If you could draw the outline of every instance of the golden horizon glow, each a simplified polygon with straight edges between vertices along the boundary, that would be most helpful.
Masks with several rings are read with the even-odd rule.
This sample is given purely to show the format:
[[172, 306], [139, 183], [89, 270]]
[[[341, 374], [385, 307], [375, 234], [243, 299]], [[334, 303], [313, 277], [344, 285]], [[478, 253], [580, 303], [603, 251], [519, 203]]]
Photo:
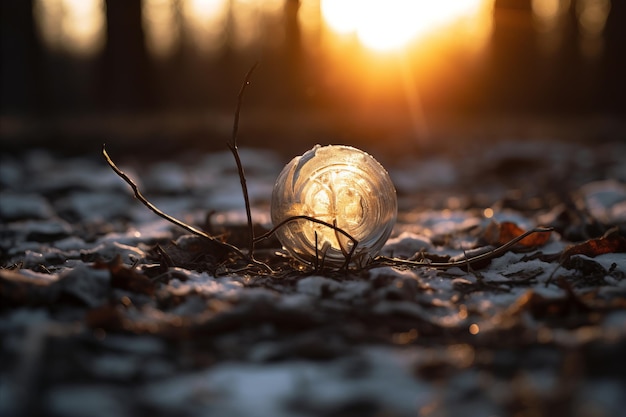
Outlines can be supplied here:
[[[489, 32], [490, 18], [487, 5], [494, 0], [447, 0], [443, 2], [429, 2], [417, 0], [321, 0], [301, 3], [299, 17], [304, 41], [312, 44], [306, 47], [316, 47], [320, 27], [325, 26], [341, 38], [341, 34], [355, 39], [372, 52], [394, 52], [438, 31], [449, 39], [479, 45], [483, 34]], [[286, 0], [266, 0], [262, 2], [254, 0], [142, 0], [142, 22], [149, 51], [158, 58], [168, 58], [183, 38], [190, 41], [203, 52], [218, 51], [227, 41], [238, 50], [256, 44], [278, 42], [283, 34], [278, 30], [264, 32], [263, 28], [274, 26], [281, 22]], [[105, 41], [106, 29], [105, 0], [34, 0], [34, 10], [43, 39], [52, 48], [84, 55], [93, 55], [99, 52]], [[590, 32], [597, 31], [604, 21], [609, 0], [586, 0], [580, 9], [581, 25]], [[546, 0], [548, 5], [538, 11], [538, 16], [553, 13], [557, 4], [561, 6], [571, 0]], [[535, 1], [534, 6], [539, 7], [540, 2]]]
[[432, 2], [409, 0], [321, 0], [321, 11], [326, 24], [336, 33], [342, 35], [354, 34], [363, 45], [370, 49], [377, 51], [391, 51], [400, 49], [428, 34], [447, 25], [463, 19], [477, 16], [483, 8], [484, 0], [449, 0], [445, 2]]

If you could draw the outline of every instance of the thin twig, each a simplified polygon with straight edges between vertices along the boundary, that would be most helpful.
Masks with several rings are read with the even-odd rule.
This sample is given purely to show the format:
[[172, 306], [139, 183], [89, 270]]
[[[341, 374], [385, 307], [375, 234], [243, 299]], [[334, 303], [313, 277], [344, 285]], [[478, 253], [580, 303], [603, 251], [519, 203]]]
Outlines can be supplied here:
[[306, 220], [328, 227], [348, 238], [353, 244], [351, 250], [345, 255], [346, 259], [344, 266], [349, 264], [359, 242], [347, 232], [333, 224], [324, 221], [307, 215], [297, 215], [286, 218], [267, 232], [262, 235], [255, 238], [254, 241], [257, 242], [268, 238], [274, 234], [280, 228], [291, 222], [299, 220]]
[[231, 138], [231, 142], [228, 144], [237, 149], [237, 141], [239, 125], [240, 111], [243, 103], [243, 99], [245, 91], [250, 82], [252, 74], [258, 65], [257, 61], [249, 70], [246, 74], [238, 95], [238, 98], [236, 110], [234, 117], [233, 129]]
[[248, 249], [250, 258], [254, 261], [254, 232], [251, 213], [251, 208], [244, 169], [237, 147], [237, 139], [239, 127], [239, 119], [245, 91], [250, 82], [250, 78], [259, 63], [255, 63], [248, 72], [245, 77], [239, 93], [234, 118], [232, 136], [231, 141], [227, 144], [235, 159], [237, 167], [244, 199], [248, 225], [249, 233]]
[[106, 145], [103, 143], [102, 153], [106, 161], [116, 174], [124, 180], [132, 189], [136, 198], [149, 209], [156, 214], [169, 222], [174, 224], [193, 234], [209, 240], [225, 247], [231, 251], [245, 259], [249, 258], [236, 247], [230, 244], [218, 240], [202, 231], [163, 212], [146, 199], [140, 191], [138, 187], [111, 159], [106, 150]]
[[265, 233], [255, 238], [255, 242], [261, 241], [270, 237], [279, 229], [285, 225], [291, 222], [299, 220], [305, 220], [320, 224], [329, 228], [335, 230], [346, 237], [352, 241], [355, 246], [358, 244], [358, 241], [348, 233], [342, 229], [322, 220], [306, 215], [296, 215], [287, 218], [283, 220], [271, 229]]
[[552, 227], [539, 227], [526, 232], [503, 245], [488, 252], [474, 257], [451, 262], [435, 263], [431, 262], [413, 261], [406, 260], [381, 256], [379, 256], [373, 261], [386, 262], [397, 265], [418, 266], [423, 266], [438, 269], [447, 269], [455, 267], [466, 267], [472, 263], [489, 260], [502, 255], [509, 249], [523, 239], [532, 234], [550, 232], [554, 230]]
[[474, 270], [472, 266], [471, 258], [468, 257], [466, 252], [463, 248], [464, 259], [466, 263], [467, 272], [468, 272], [474, 275], [479, 283], [483, 283], [484, 278], [480, 272]]
[[557, 266], [552, 272], [549, 276], [544, 285], [546, 288], [551, 284], [554, 278], [555, 273], [563, 266], [564, 259], [560, 260]]
[[318, 238], [318, 234], [316, 230], [314, 231], [315, 245], [315, 257], [314, 268], [315, 272], [318, 272], [319, 260]]
[[336, 219], [333, 219], [333, 225], [335, 236], [336, 239], [341, 252], [346, 259], [348, 257], [348, 253], [344, 248], [340, 239], [339, 234], [337, 228], [338, 228]]

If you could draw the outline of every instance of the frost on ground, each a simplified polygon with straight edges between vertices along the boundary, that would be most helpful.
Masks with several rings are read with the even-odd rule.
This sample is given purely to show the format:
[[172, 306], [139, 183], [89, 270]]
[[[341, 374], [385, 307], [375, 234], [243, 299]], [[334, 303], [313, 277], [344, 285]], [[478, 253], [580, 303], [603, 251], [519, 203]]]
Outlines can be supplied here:
[[[489, 152], [465, 149], [462, 156], [396, 161], [389, 169], [399, 192], [399, 224], [381, 254], [424, 262], [447, 262], [503, 244], [513, 233], [540, 225], [555, 227], [549, 235], [535, 236], [487, 263], [443, 269], [380, 263], [349, 272], [307, 269], [288, 259], [273, 239], [259, 244], [257, 255], [276, 269], [273, 275], [234, 270], [223, 256], [165, 222], [134, 200], [128, 187], [98, 158], [58, 158], [43, 150], [1, 156], [0, 165], [0, 341], [0, 416], [129, 416], [138, 414], [196, 416], [485, 416], [492, 415], [614, 416], [626, 409], [626, 255], [626, 148], [621, 143], [599, 143], [592, 148], [559, 142], [508, 142], [489, 147]], [[229, 153], [184, 156], [151, 164], [121, 165], [158, 207], [238, 246], [246, 247], [245, 217], [236, 169]], [[268, 206], [273, 182], [285, 161], [270, 151], [242, 150], [255, 220], [261, 229], [269, 226]]]

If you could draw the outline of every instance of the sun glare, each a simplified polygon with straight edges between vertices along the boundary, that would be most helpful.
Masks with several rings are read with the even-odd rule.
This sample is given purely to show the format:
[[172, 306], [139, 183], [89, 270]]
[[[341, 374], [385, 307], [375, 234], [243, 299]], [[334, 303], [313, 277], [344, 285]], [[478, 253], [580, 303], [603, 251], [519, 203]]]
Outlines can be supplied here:
[[484, 0], [448, 0], [444, 2], [404, 0], [321, 0], [321, 6], [322, 14], [328, 26], [337, 33], [342, 35], [355, 34], [361, 43], [371, 49], [379, 51], [387, 51], [399, 49], [427, 34], [455, 21], [477, 14], [481, 9]]
[[[446, 0], [442, 1], [408, 0], [313, 0], [300, 4], [302, 37], [316, 39], [323, 24], [336, 36], [331, 36], [332, 40], [343, 39], [356, 40], [370, 51], [398, 51], [435, 32], [444, 33], [447, 39], [468, 40], [474, 36], [461, 28], [474, 25], [477, 34], [489, 24], [478, 17], [492, 0]], [[277, 26], [281, 20], [288, 0], [142, 0], [142, 22], [148, 48], [152, 54], [164, 58], [170, 56], [182, 39], [189, 41], [204, 52], [216, 52], [227, 42], [236, 48], [245, 48], [250, 45], [270, 42], [281, 33], [279, 27], [269, 35], [261, 35], [265, 26]], [[106, 0], [35, 0], [33, 10], [44, 39], [52, 48], [82, 54], [96, 54], [104, 44], [106, 32]], [[610, 0], [581, 0], [577, 10], [581, 17], [581, 27], [591, 34], [601, 30], [610, 6]], [[550, 16], [561, 3], [570, 0], [545, 0], [546, 4], [533, 0], [533, 9], [538, 17]]]

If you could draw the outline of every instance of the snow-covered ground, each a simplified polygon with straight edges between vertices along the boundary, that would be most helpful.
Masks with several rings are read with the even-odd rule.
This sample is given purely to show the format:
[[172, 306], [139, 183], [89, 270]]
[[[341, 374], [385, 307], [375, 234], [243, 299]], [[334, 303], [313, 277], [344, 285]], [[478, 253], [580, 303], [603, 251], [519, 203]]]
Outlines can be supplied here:
[[[556, 228], [542, 245], [508, 251], [483, 266], [443, 268], [380, 263], [351, 272], [307, 269], [287, 260], [275, 242], [260, 250], [261, 258], [281, 261], [276, 275], [235, 272], [224, 265], [195, 270], [179, 262], [171, 242], [183, 233], [135, 201], [128, 186], [97, 155], [81, 158], [54, 157], [50, 151], [32, 150], [20, 155], [0, 155], [0, 355], [0, 415], [92, 416], [161, 415], [202, 416], [498, 416], [507, 415], [618, 416], [626, 409], [626, 262], [626, 145], [617, 142], [592, 146], [546, 141], [506, 141], [483, 150], [470, 149], [461, 156], [438, 155], [424, 159], [409, 157], [388, 168], [399, 193], [399, 221], [381, 255], [409, 259], [461, 257], [492, 244], [487, 230], [508, 221], [525, 230], [542, 225]], [[241, 230], [246, 218], [233, 156], [225, 153], [185, 156], [150, 164], [120, 164], [158, 208], [189, 223], [207, 226], [207, 216], [215, 232]], [[273, 183], [285, 161], [272, 151], [242, 149], [255, 222], [270, 227], [269, 205]], [[594, 250], [567, 251], [570, 246], [596, 237]], [[173, 259], [171, 266], [155, 250], [156, 243]], [[598, 239], [613, 226], [618, 226], [610, 238]]]

